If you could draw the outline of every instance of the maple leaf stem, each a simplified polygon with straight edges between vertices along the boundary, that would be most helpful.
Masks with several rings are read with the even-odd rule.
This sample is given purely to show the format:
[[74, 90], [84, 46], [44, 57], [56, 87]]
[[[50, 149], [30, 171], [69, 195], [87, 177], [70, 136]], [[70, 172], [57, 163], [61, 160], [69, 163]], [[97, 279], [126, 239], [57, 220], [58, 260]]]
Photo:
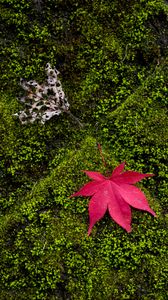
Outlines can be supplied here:
[[102, 161], [105, 167], [107, 167], [107, 165], [104, 158], [102, 151], [102, 148], [99, 142], [98, 144], [98, 150], [99, 148], [100, 155], [102, 159]]

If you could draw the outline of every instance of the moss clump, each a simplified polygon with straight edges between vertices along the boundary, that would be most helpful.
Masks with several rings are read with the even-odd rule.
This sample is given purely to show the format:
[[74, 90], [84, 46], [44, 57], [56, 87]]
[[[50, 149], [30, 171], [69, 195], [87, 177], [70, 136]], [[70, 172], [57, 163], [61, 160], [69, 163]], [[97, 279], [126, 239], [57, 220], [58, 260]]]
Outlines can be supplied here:
[[110, 148], [116, 157], [121, 160], [126, 159], [132, 166], [144, 171], [145, 172], [150, 169], [156, 176], [151, 181], [151, 187], [159, 198], [159, 202], [162, 204], [164, 212], [166, 210], [167, 200], [166, 195], [168, 191], [166, 182], [167, 176], [167, 162], [168, 131], [167, 112], [167, 85], [166, 87], [167, 69], [165, 64], [156, 69], [152, 76], [150, 76], [144, 81], [142, 86], [137, 89], [134, 94], [130, 95], [122, 105], [108, 115], [108, 121], [105, 123], [102, 122], [102, 131], [104, 131], [104, 142], [106, 139], [110, 140]]
[[[167, 2], [162, 0], [100, 1], [86, 1], [50, 0], [46, 1], [2, 0], [0, 6], [2, 19], [1, 40], [2, 65], [0, 111], [0, 180], [1, 222], [0, 226], [2, 250], [1, 261], [1, 299], [73, 299], [120, 300], [125, 299], [166, 300], [166, 258], [167, 186], [167, 64], [168, 35], [167, 26], [168, 7]], [[97, 147], [97, 142], [102, 143], [103, 153], [111, 171], [121, 161], [126, 160], [130, 169], [144, 172], [153, 172], [156, 176], [143, 182], [141, 187], [145, 192], [152, 208], [156, 211], [158, 218], [154, 218], [147, 213], [133, 210], [133, 231], [129, 235], [110, 219], [108, 215], [95, 225], [91, 236], [87, 238], [88, 216], [88, 198], [67, 198], [88, 180], [80, 170], [87, 169], [105, 172]], [[48, 61], [61, 72], [61, 81], [73, 114], [85, 124], [84, 128], [78, 128], [70, 117], [63, 114], [52, 119], [43, 126], [38, 123], [32, 125], [22, 126], [12, 115], [22, 109], [16, 98], [23, 94], [19, 85], [20, 76], [26, 80], [34, 79], [44, 83], [44, 67]]]
[[[12, 299], [19, 299], [22, 293], [23, 300], [26, 294], [31, 299], [64, 299], [112, 299], [126, 299], [125, 296], [139, 299], [150, 290], [150, 296], [155, 299], [156, 292], [161, 296], [165, 283], [165, 263], [164, 258], [166, 250], [165, 239], [166, 232], [163, 218], [159, 205], [152, 201], [152, 205], [159, 215], [159, 219], [155, 219], [147, 213], [137, 211], [133, 211], [133, 231], [130, 235], [125, 232], [107, 216], [94, 227], [91, 237], [87, 238], [88, 216], [87, 208], [88, 204], [88, 198], [69, 199], [68, 196], [87, 180], [80, 169], [88, 169], [104, 171], [98, 151], [95, 140], [91, 137], [83, 141], [79, 150], [69, 150], [59, 164], [53, 160], [50, 174], [46, 178], [39, 180], [29, 193], [14, 206], [2, 219], [3, 232], [2, 237], [2, 275], [1, 279], [3, 284], [2, 295]], [[112, 159], [110, 164], [112, 169], [117, 163]], [[136, 275], [141, 271], [141, 277]], [[108, 152], [104, 156], [109, 157]], [[8, 273], [6, 268], [8, 265]]]

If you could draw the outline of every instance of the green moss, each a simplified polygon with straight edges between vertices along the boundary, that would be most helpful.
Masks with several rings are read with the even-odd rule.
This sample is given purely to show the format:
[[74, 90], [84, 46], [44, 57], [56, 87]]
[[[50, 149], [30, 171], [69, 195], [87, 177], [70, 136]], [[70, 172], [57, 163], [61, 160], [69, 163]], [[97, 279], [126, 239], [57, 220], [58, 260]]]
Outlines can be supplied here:
[[166, 79], [167, 75], [165, 67], [164, 65], [156, 70], [152, 77], [150, 76], [143, 82], [143, 86], [139, 87], [136, 92], [127, 98], [126, 101], [113, 112], [108, 115], [108, 122], [103, 124], [103, 132], [104, 138], [110, 140], [110, 148], [118, 159], [122, 160], [126, 159], [128, 163], [134, 167], [136, 166], [140, 170], [153, 172], [156, 176], [151, 182], [151, 186], [159, 197], [159, 201], [162, 202], [163, 208], [167, 202], [164, 194], [168, 192], [166, 187], [167, 169], [166, 163], [167, 155], [168, 132], [167, 115], [167, 103], [166, 92], [167, 94]]
[[[0, 199], [2, 208], [0, 229], [1, 251], [1, 299], [73, 299], [120, 300], [125, 299], [166, 300], [166, 256], [167, 192], [167, 127], [167, 21], [168, 7], [166, 2], [161, 0], [101, 1], [70, 1], [66, 0], [32, 1], [2, 0], [0, 6], [2, 21], [2, 31], [1, 44], [2, 64], [0, 112]], [[127, 168], [145, 172], [153, 172], [156, 176], [145, 181], [139, 186], [144, 190], [151, 207], [157, 212], [157, 219], [145, 212], [132, 210], [132, 225], [133, 231], [129, 234], [112, 221], [108, 214], [94, 226], [91, 236], [87, 238], [88, 220], [88, 198], [68, 198], [71, 194], [80, 188], [88, 179], [80, 170], [86, 169], [105, 172], [97, 146], [97, 142], [102, 143], [103, 153], [108, 164], [107, 169], [112, 170], [120, 161], [127, 160]], [[23, 127], [13, 115], [22, 108], [17, 99], [22, 93], [19, 83], [20, 77], [27, 79], [36, 79], [39, 83], [44, 81], [44, 69], [47, 61], [56, 66], [62, 76], [61, 80], [72, 112], [85, 125], [82, 129], [66, 114], [53, 118], [43, 126], [37, 123]]]
[[[112, 297], [124, 299], [138, 295], [138, 291], [143, 294], [143, 287], [144, 275], [150, 289], [150, 295], [154, 296], [155, 290], [159, 292], [159, 286], [163, 288], [165, 283], [164, 256], [166, 252], [164, 221], [159, 207], [153, 202], [153, 208], [158, 212], [159, 220], [155, 220], [145, 212], [133, 212], [133, 232], [129, 235], [125, 232], [107, 216], [95, 226], [91, 236], [87, 238], [88, 216], [87, 208], [88, 199], [84, 198], [71, 199], [67, 198], [86, 181], [85, 175], [79, 170], [86, 169], [105, 171], [94, 139], [88, 137], [81, 145], [79, 150], [69, 150], [59, 164], [54, 160], [50, 174], [45, 178], [40, 180], [25, 197], [8, 212], [8, 217], [2, 218], [3, 230], [3, 244], [2, 257], [3, 261], [2, 282], [5, 290], [10, 286], [8, 298], [12, 293], [16, 293], [24, 289], [24, 293], [31, 290], [30, 298], [37, 299], [52, 297], [56, 297], [57, 293], [62, 293], [62, 297], [69, 297], [73, 299], [108, 299]], [[136, 272], [139, 272], [140, 267], [142, 274], [138, 282], [138, 289]], [[149, 278], [142, 270], [147, 268], [146, 263], [148, 267]], [[153, 260], [155, 264], [155, 274], [149, 264], [153, 265]], [[117, 163], [112, 158], [111, 169]], [[18, 216], [11, 223], [11, 218], [13, 214]], [[151, 285], [151, 276], [155, 276]], [[157, 274], [161, 276], [158, 283]], [[157, 287], [152, 287], [154, 281]], [[104, 156], [109, 157], [108, 152]], [[5, 271], [8, 264], [8, 272]], [[57, 167], [53, 167], [56, 162]]]

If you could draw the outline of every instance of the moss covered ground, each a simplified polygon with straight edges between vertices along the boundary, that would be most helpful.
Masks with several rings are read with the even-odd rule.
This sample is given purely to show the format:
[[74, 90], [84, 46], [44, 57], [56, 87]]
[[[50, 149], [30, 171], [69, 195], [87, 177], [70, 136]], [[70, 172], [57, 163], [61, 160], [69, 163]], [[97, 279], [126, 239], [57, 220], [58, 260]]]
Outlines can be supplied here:
[[[168, 2], [160, 0], [100, 1], [50, 0], [46, 1], [8, 0], [1, 0], [0, 6], [1, 16], [1, 63], [2, 67], [0, 107], [0, 240], [1, 244], [0, 299], [9, 300], [31, 299], [58, 300], [121, 300], [125, 299], [138, 300], [167, 300], [167, 275], [168, 263], [167, 259], [168, 175], [168, 83]], [[155, 173], [154, 177], [145, 180], [138, 185], [145, 193], [152, 209], [157, 212], [157, 219], [143, 211], [132, 209], [132, 232], [128, 234], [111, 219], [108, 214], [94, 226], [91, 235], [87, 237], [89, 197], [68, 198], [71, 194], [78, 190], [88, 180], [81, 170], [106, 171], [96, 144], [101, 143], [104, 156], [110, 171], [122, 161], [127, 161], [127, 168], [145, 173]], [[43, 125], [38, 121], [33, 124], [23, 125], [13, 115], [23, 108], [17, 98], [24, 94], [19, 84], [20, 78], [35, 79], [39, 82], [43, 82], [45, 77], [44, 69], [48, 61], [59, 70], [63, 88], [70, 104], [70, 110], [84, 126], [80, 127], [68, 114], [62, 113], [59, 117], [55, 116]]]

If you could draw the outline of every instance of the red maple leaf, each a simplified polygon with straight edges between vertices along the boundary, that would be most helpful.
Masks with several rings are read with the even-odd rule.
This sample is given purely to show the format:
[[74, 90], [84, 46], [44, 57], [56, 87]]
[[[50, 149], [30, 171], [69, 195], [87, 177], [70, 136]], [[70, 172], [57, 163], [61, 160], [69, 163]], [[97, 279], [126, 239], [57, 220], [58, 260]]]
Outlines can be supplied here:
[[77, 192], [70, 196], [72, 197], [77, 196], [92, 196], [89, 205], [89, 213], [90, 223], [88, 233], [90, 235], [92, 228], [95, 224], [98, 221], [102, 218], [107, 210], [108, 209], [111, 218], [128, 232], [132, 231], [131, 230], [131, 206], [135, 208], [147, 211], [153, 215], [156, 216], [155, 212], [150, 208], [146, 198], [142, 191], [140, 189], [133, 185], [144, 178], [154, 176], [154, 174], [143, 174], [138, 172], [132, 171], [124, 171], [125, 163], [122, 163], [114, 169], [110, 177], [104, 177], [101, 173], [92, 171], [84, 171], [93, 181], [86, 184]]

